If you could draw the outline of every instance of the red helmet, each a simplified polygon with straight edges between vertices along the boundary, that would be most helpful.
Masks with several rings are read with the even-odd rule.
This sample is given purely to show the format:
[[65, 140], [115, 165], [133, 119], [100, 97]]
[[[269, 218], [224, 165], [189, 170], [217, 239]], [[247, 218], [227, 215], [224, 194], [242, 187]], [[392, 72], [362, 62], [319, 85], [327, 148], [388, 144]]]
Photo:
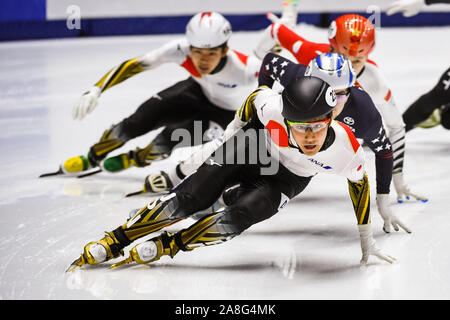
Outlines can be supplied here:
[[340, 53], [352, 56], [360, 56], [362, 55], [367, 56], [375, 48], [375, 29], [372, 23], [362, 16], [354, 14], [348, 14], [339, 17], [331, 23], [328, 32], [329, 41], [331, 46]]

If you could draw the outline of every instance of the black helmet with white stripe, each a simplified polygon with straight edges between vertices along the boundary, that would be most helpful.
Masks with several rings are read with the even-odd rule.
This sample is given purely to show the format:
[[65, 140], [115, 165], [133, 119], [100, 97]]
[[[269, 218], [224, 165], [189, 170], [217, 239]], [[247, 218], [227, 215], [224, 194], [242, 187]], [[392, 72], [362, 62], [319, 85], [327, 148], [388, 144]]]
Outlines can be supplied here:
[[286, 120], [294, 122], [307, 122], [328, 115], [331, 117], [332, 112], [337, 103], [337, 99], [335, 93], [328, 83], [318, 78], [310, 76], [306, 76], [297, 78], [287, 85], [282, 92], [282, 98], [283, 104], [282, 115]]

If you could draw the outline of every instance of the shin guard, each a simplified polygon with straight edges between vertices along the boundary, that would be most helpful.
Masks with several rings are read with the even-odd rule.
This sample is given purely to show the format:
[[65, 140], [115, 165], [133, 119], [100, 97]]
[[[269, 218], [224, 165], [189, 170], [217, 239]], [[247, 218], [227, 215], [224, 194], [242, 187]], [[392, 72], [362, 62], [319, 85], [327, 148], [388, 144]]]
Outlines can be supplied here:
[[186, 215], [185, 211], [180, 209], [179, 201], [175, 192], [162, 197], [157, 200], [151, 202], [145, 207], [138, 211], [134, 217], [127, 221], [127, 223], [121, 226], [121, 228], [127, 238], [132, 241], [159, 230], [180, 220], [184, 219]]
[[125, 139], [121, 133], [120, 125], [114, 125], [109, 129], [105, 130], [99, 142], [93, 145], [90, 149], [89, 154], [89, 158], [90, 162], [97, 164], [106, 157], [108, 153], [120, 147], [125, 144], [125, 143], [129, 139]]
[[183, 251], [189, 251], [199, 247], [219, 244], [229, 240], [238, 235], [244, 230], [228, 218], [229, 209], [227, 208], [217, 213], [214, 213], [204, 217], [188, 228], [180, 231], [173, 236], [171, 240], [172, 246]]

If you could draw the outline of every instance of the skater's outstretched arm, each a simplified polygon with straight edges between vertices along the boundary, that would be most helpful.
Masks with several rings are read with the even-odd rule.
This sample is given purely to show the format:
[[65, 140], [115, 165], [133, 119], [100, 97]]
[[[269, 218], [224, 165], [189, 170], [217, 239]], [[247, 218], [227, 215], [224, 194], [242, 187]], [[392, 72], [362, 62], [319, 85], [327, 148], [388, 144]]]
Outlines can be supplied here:
[[185, 54], [180, 50], [184, 46], [178, 45], [182, 40], [175, 40], [157, 49], [151, 51], [143, 55], [130, 59], [124, 61], [110, 70], [97, 81], [94, 86], [82, 95], [72, 111], [72, 118], [82, 120], [87, 114], [92, 112], [97, 106], [99, 97], [103, 92], [133, 76], [146, 70], [155, 68], [167, 62], [180, 62], [181, 57]]

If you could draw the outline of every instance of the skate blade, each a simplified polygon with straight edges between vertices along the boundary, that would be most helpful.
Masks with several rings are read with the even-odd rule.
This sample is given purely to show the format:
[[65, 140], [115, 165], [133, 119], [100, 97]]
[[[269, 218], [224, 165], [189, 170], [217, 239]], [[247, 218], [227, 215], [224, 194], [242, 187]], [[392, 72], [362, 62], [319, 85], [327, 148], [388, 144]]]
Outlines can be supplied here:
[[40, 175], [39, 174], [39, 178], [47, 177], [52, 176], [58, 175], [62, 175], [65, 173], [63, 172], [61, 167], [58, 167], [60, 168], [56, 171], [47, 173], [44, 173]]
[[85, 264], [85, 260], [82, 254], [80, 257], [81, 258], [76, 259], [69, 267], [66, 271], [67, 272], [65, 273], [74, 271], [77, 267], [80, 267], [84, 265]]
[[133, 261], [132, 257], [131, 256], [129, 257], [128, 258], [121, 261], [110, 266], [110, 269], [114, 269], [126, 264], [127, 264]]
[[67, 173], [63, 171], [61, 167], [56, 171], [52, 172], [44, 173], [38, 176], [40, 178], [48, 177], [53, 176], [61, 175], [70, 176], [75, 176], [78, 178], [82, 178], [99, 173], [103, 170], [99, 169], [97, 169], [83, 174], [77, 175], [75, 174], [77, 173]]
[[129, 197], [145, 193], [147, 192], [144, 190], [140, 190], [138, 191], [126, 194], [125, 197]]
[[99, 169], [96, 169], [96, 170], [88, 172], [83, 174], [77, 175], [77, 178], [82, 178], [96, 174], [101, 172], [103, 170]]

